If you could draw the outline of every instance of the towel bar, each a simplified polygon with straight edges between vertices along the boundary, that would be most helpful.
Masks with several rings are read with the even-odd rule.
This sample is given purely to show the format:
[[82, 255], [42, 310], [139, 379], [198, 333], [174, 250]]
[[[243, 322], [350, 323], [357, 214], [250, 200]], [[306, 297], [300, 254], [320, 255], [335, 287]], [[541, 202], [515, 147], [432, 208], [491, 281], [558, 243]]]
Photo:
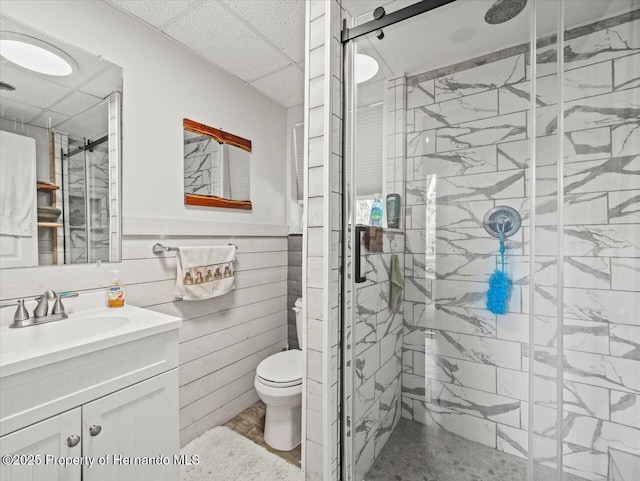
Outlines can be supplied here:
[[[178, 247], [174, 247], [164, 246], [164, 245], [160, 243], [155, 243], [152, 249], [153, 254], [154, 254], [158, 255], [165, 252], [176, 251], [177, 251]], [[232, 243], [229, 243], [226, 245], [233, 246], [238, 250], [238, 246]]]

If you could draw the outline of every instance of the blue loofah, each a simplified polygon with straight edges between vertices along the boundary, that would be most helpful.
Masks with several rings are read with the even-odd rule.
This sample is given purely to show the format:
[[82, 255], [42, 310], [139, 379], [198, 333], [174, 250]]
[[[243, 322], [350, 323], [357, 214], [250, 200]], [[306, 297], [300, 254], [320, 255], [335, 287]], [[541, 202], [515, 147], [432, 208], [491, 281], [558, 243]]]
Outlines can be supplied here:
[[503, 271], [496, 270], [490, 278], [489, 283], [489, 289], [487, 293], [487, 301], [486, 306], [489, 311], [495, 314], [505, 314], [507, 306], [507, 302], [509, 297], [509, 292], [511, 285], [511, 281]]
[[509, 297], [509, 292], [511, 285], [511, 281], [505, 273], [505, 263], [504, 259], [505, 249], [504, 231], [499, 227], [500, 250], [501, 258], [501, 270], [495, 270], [489, 281], [489, 289], [487, 293], [487, 301], [486, 306], [489, 311], [495, 314], [505, 314]]

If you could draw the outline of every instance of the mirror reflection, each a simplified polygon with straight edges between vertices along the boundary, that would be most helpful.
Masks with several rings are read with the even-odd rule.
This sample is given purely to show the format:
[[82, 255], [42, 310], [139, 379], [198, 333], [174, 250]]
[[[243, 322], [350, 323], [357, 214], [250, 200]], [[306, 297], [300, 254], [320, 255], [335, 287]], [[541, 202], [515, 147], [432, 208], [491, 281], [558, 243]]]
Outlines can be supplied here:
[[184, 182], [185, 204], [228, 208], [251, 209], [250, 192], [250, 162], [251, 142], [235, 135], [184, 118]]
[[[120, 180], [122, 68], [90, 53], [41, 33], [4, 15], [0, 15], [0, 215], [0, 268], [120, 261]], [[26, 63], [20, 52], [26, 48], [56, 59], [54, 70], [37, 62]]]

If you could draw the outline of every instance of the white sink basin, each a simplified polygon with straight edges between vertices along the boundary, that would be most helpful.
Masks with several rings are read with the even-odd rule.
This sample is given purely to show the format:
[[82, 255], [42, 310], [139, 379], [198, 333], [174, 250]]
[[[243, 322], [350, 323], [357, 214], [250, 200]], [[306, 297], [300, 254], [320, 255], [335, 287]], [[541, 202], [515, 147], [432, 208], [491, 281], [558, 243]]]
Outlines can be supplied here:
[[59, 346], [90, 338], [102, 336], [110, 331], [117, 330], [131, 321], [128, 317], [109, 315], [94, 315], [89, 317], [76, 314], [66, 319], [49, 323], [21, 328], [3, 330], [0, 336], [0, 352], [3, 358], [8, 355], [20, 352], [37, 350], [49, 344]]
[[[80, 308], [81, 304], [65, 301], [66, 310], [69, 317], [63, 320], [20, 328], [9, 328], [6, 322], [0, 329], [0, 378], [81, 355], [180, 327], [182, 323], [181, 319], [145, 309], [127, 305], [121, 308], [113, 309], [105, 307], [86, 309], [87, 299], [84, 298], [85, 309]], [[97, 305], [104, 304], [104, 296], [100, 294]]]

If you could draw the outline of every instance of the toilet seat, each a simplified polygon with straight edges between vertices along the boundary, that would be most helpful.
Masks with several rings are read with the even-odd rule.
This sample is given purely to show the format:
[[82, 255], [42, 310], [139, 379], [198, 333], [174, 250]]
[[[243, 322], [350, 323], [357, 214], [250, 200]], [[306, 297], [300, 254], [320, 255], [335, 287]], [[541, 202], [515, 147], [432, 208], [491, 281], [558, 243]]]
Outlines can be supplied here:
[[280, 383], [267, 380], [264, 379], [258, 376], [256, 378], [259, 383], [266, 386], [277, 388], [282, 388], [293, 387], [298, 386], [302, 384], [302, 380], [293, 381], [288, 383]]
[[303, 365], [302, 351], [298, 350], [287, 350], [270, 356], [263, 360], [258, 366], [256, 372], [256, 378], [260, 383], [270, 387], [283, 388], [297, 386], [302, 384], [302, 363]]

